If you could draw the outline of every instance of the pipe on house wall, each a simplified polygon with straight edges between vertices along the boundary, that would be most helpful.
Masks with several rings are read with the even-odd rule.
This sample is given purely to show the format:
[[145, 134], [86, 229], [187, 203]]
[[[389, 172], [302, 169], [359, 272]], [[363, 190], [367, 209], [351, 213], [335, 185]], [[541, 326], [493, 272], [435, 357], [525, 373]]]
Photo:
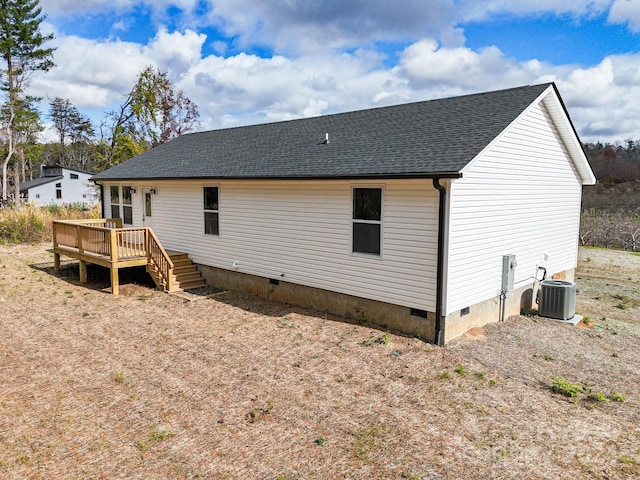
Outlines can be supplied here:
[[445, 232], [445, 214], [446, 188], [439, 183], [440, 178], [436, 177], [433, 180], [433, 185], [439, 192], [438, 232], [437, 274], [436, 297], [436, 305], [435, 334], [434, 343], [439, 346], [444, 345], [444, 331], [445, 327], [442, 312], [443, 300], [442, 302], [444, 277], [444, 254]]
[[105, 210], [104, 191], [104, 186], [102, 183], [98, 183], [98, 184], [100, 188], [100, 197], [102, 218], [107, 218]]

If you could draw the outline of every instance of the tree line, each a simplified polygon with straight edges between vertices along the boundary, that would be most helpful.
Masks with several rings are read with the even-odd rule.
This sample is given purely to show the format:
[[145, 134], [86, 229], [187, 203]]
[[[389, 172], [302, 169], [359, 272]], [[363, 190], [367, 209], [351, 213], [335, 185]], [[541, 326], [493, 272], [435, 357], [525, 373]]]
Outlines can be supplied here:
[[640, 141], [628, 140], [625, 146], [596, 143], [584, 145], [584, 150], [598, 182], [595, 186], [583, 186], [582, 209], [580, 231], [580, 244], [584, 246], [597, 246], [635, 251], [640, 251]]
[[[169, 78], [167, 73], [148, 66], [140, 72], [135, 83], [129, 92], [124, 93], [120, 105], [112, 111], [106, 112], [99, 125], [95, 125], [67, 99], [56, 97], [49, 100], [49, 112], [40, 112], [36, 106], [46, 95], [46, 91], [41, 98], [25, 94], [33, 73], [45, 73], [53, 69], [55, 48], [46, 46], [55, 37], [41, 34], [40, 25], [45, 18], [38, 0], [0, 0], [0, 157], [2, 164], [2, 182], [0, 189], [3, 201], [20, 198], [19, 185], [38, 176], [41, 165], [59, 165], [84, 171], [95, 172], [108, 168], [182, 134], [195, 130], [199, 122], [198, 108]], [[42, 143], [38, 140], [48, 119], [56, 133], [57, 142]]]
[[640, 180], [640, 140], [626, 140], [624, 145], [615, 145], [607, 143], [604, 144], [600, 142], [583, 144], [583, 148], [594, 174], [600, 183], [607, 184], [618, 184], [628, 182], [634, 182]]

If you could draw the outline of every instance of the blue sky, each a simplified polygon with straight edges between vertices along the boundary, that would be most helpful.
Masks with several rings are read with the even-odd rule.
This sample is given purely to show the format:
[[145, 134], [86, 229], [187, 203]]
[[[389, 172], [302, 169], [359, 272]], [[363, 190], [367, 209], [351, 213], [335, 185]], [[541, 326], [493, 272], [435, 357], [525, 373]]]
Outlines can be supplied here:
[[98, 125], [105, 112], [114, 108], [134, 83], [138, 72], [150, 64], [168, 73], [175, 83], [198, 105], [202, 119], [201, 130], [317, 115], [551, 81], [555, 81], [583, 141], [623, 142], [627, 139], [640, 139], [640, 0], [403, 0], [370, 2], [366, 0], [108, 0], [40, 0], [46, 18], [43, 28], [54, 35], [56, 69], [33, 78], [30, 92], [46, 99], [65, 97]]

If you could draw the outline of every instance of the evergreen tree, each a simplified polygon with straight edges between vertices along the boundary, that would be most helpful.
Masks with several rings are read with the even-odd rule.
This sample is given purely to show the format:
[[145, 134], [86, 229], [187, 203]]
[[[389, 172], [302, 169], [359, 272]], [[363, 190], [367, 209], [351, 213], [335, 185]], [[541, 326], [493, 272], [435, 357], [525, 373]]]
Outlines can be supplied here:
[[53, 125], [57, 132], [60, 140], [60, 155], [57, 163], [62, 166], [68, 166], [79, 167], [76, 165], [72, 165], [72, 160], [67, 153], [67, 141], [70, 141], [71, 149], [70, 156], [73, 157], [73, 149], [77, 143], [87, 143], [94, 135], [94, 130], [89, 119], [83, 116], [78, 110], [69, 100], [56, 97], [50, 104], [50, 112], [49, 117], [53, 121]]
[[47, 71], [54, 66], [52, 59], [54, 48], [44, 48], [45, 43], [53, 39], [53, 35], [43, 35], [40, 31], [40, 24], [44, 19], [38, 0], [0, 0], [0, 58], [3, 62], [0, 66], [0, 87], [4, 97], [4, 101], [0, 113], [0, 123], [6, 144], [6, 153], [2, 165], [2, 199], [7, 200], [7, 171], [9, 163], [19, 147], [16, 126], [17, 119], [22, 116], [20, 110], [25, 103], [24, 92], [32, 74], [37, 71]]

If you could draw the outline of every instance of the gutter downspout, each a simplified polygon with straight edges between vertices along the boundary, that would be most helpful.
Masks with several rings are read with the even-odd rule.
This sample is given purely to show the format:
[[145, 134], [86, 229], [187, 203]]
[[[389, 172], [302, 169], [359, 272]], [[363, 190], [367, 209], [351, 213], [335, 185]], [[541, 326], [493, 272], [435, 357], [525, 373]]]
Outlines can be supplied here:
[[445, 230], [445, 212], [446, 188], [439, 183], [440, 178], [434, 176], [433, 181], [433, 185], [439, 192], [438, 234], [437, 270], [436, 301], [435, 338], [434, 343], [439, 346], [444, 346], [444, 341], [443, 335], [445, 325], [442, 316], [442, 303], [444, 275], [444, 252]]
[[105, 214], [105, 210], [104, 193], [104, 187], [102, 183], [97, 183], [98, 186], [99, 184], [100, 190], [100, 194], [101, 210], [102, 218], [107, 218]]

